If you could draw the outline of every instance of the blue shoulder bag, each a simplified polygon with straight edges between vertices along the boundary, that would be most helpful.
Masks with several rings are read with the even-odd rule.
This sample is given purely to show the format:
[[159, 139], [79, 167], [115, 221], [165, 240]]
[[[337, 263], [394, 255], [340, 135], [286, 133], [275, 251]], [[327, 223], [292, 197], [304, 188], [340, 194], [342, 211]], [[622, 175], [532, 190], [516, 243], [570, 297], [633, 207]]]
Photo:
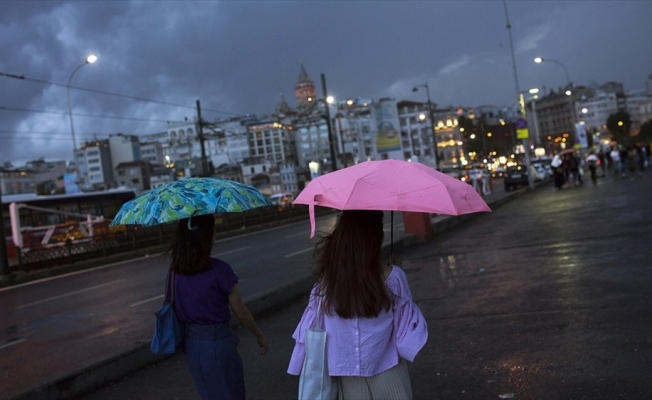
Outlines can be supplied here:
[[150, 347], [152, 353], [161, 355], [172, 354], [179, 350], [183, 347], [183, 330], [176, 316], [174, 309], [175, 288], [174, 283], [174, 271], [169, 271], [166, 281], [166, 298], [162, 306], [155, 312], [156, 320], [155, 330]]

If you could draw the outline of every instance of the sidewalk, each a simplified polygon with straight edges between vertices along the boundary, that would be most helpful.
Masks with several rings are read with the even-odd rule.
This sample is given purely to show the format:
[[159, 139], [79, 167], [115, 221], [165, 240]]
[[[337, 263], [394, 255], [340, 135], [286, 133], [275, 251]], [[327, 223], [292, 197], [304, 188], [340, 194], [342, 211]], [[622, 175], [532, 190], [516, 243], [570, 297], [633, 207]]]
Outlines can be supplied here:
[[[82, 371], [75, 371], [62, 380], [46, 383], [37, 390], [17, 397], [22, 399], [35, 398], [73, 398], [125, 375], [138, 376], [143, 373], [171, 368], [171, 374], [179, 379], [186, 379], [188, 384], [194, 388], [182, 355], [177, 355], [170, 357], [157, 357], [148, 352], [149, 343], [145, 343], [137, 346], [130, 351], [107, 360], [103, 363]], [[291, 285], [271, 291], [261, 298], [252, 300], [248, 305], [260, 320], [261, 327], [272, 343], [286, 343], [281, 347], [274, 347], [263, 360], [275, 360], [274, 370], [285, 370], [287, 360], [273, 356], [278, 351], [278, 355], [288, 354], [293, 344], [286, 331], [275, 333], [280, 318], [287, 318], [283, 325], [296, 325], [295, 317], [298, 311], [299, 317], [304, 305], [300, 302], [286, 303], [286, 299], [299, 297], [308, 292], [313, 283], [311, 279], [302, 279]], [[142, 394], [114, 393], [103, 398], [193, 398], [194, 390], [190, 393], [180, 390], [178, 397], [170, 395], [174, 388], [167, 388], [159, 395], [154, 396], [150, 391], [156, 384], [145, 384], [137, 377], [134, 390], [143, 389]], [[461, 217], [439, 216], [432, 219], [433, 232], [439, 234], [463, 222], [476, 217], [475, 214]], [[485, 199], [492, 209], [527, 192], [523, 189], [506, 194], [498, 193], [487, 196]], [[410, 237], [395, 239], [394, 251], [399, 252], [403, 249], [412, 247], [419, 244]], [[244, 360], [247, 347], [252, 343], [246, 330], [237, 329], [242, 340], [241, 351]], [[246, 353], [250, 360], [244, 365], [261, 359], [253, 354]], [[283, 310], [273, 315], [270, 313], [279, 309]], [[143, 379], [157, 379], [154, 375]], [[140, 370], [149, 365], [151, 367]]]

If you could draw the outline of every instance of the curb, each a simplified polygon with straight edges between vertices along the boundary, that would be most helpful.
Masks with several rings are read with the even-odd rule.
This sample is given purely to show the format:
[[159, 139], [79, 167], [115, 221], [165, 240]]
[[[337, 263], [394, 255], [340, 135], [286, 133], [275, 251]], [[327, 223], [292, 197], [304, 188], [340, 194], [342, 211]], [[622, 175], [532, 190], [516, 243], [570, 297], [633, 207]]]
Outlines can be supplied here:
[[[95, 365], [87, 367], [60, 379], [52, 381], [14, 397], [15, 400], [48, 399], [64, 399], [75, 398], [121, 378], [140, 369], [166, 360], [174, 355], [162, 356], [155, 355], [149, 352], [149, 343], [143, 343], [130, 350]], [[245, 299], [245, 302], [255, 319], [267, 315], [282, 308], [288, 303], [308, 294], [312, 288], [314, 281], [313, 277], [308, 275], [282, 287], [270, 290], [252, 299]], [[476, 218], [484, 213], [458, 216], [442, 216], [431, 223], [435, 236]], [[488, 203], [492, 210], [531, 191], [526, 187], [499, 197]], [[417, 241], [411, 235], [407, 235], [403, 238], [396, 240], [393, 245], [395, 253], [399, 253], [404, 249], [417, 246], [431, 241]], [[384, 258], [388, 256], [390, 251], [390, 244], [383, 245], [382, 252]], [[234, 316], [231, 320], [231, 325], [235, 327], [240, 325], [239, 321]], [[535, 192], [538, 186], [547, 184], [547, 181], [535, 186]]]

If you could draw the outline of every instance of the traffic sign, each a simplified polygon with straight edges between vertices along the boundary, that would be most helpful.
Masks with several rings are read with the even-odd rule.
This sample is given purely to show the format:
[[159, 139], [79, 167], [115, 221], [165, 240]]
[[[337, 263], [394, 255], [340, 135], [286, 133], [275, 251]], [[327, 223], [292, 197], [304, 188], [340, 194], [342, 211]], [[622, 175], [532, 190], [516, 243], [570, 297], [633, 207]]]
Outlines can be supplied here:
[[524, 118], [518, 118], [517, 120], [516, 118], [515, 125], [516, 129], [526, 129], [527, 127], [527, 120]]

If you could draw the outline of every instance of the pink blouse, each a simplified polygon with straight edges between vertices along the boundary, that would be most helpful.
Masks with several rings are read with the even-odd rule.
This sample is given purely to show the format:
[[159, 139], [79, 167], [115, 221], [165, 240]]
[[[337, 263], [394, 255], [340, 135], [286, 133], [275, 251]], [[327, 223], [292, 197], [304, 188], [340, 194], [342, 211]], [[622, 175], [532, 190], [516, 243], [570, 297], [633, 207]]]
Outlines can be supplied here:
[[[343, 319], [336, 315], [322, 314], [323, 327], [327, 333], [327, 356], [330, 376], [372, 376], [387, 370], [398, 364], [400, 356], [412, 362], [416, 355], [425, 344], [428, 336], [426, 321], [418, 306], [413, 302], [406, 275], [401, 268], [394, 266], [385, 283], [392, 296], [392, 306], [389, 311], [382, 311], [376, 318], [359, 318]], [[316, 285], [311, 293], [308, 305], [293, 335], [296, 341], [287, 373], [294, 375], [300, 375], [305, 356], [304, 338], [306, 330], [313, 326], [319, 301]]]

